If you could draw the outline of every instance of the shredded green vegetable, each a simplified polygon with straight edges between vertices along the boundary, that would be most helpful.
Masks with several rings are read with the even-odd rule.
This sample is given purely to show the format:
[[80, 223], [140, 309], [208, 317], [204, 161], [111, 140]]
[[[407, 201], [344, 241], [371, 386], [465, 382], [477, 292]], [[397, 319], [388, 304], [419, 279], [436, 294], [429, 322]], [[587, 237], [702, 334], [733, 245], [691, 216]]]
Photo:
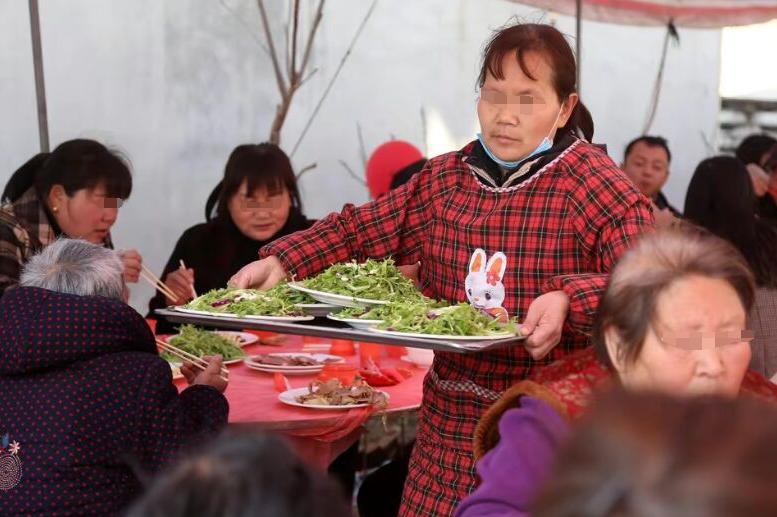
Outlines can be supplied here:
[[[184, 325], [180, 327], [179, 335], [170, 339], [169, 343], [174, 346], [199, 357], [218, 354], [222, 355], [224, 361], [241, 358], [245, 355], [243, 350], [231, 340], [214, 332], [198, 328], [192, 325]], [[171, 362], [182, 362], [181, 358], [168, 352], [162, 351], [161, 357]]]
[[435, 309], [428, 306], [416, 304], [396, 304], [390, 305], [382, 314], [382, 322], [376, 326], [381, 329], [401, 332], [436, 335], [465, 336], [487, 336], [506, 333], [516, 333], [515, 323], [502, 324], [466, 303]]
[[363, 263], [348, 262], [335, 264], [316, 276], [305, 280], [301, 282], [304, 287], [325, 292], [359, 298], [385, 301], [406, 300], [418, 300], [423, 299], [423, 295], [416, 289], [412, 281], [401, 273], [394, 263], [393, 259], [387, 259], [380, 261], [369, 259]]
[[296, 316], [304, 314], [295, 304], [300, 303], [311, 303], [309, 298], [299, 296], [297, 291], [293, 290], [284, 283], [266, 291], [262, 291], [254, 289], [237, 289], [225, 288], [212, 290], [189, 302], [185, 307], [191, 309], [217, 313], [223, 313], [236, 314], [240, 316], [252, 315], [263, 316]]

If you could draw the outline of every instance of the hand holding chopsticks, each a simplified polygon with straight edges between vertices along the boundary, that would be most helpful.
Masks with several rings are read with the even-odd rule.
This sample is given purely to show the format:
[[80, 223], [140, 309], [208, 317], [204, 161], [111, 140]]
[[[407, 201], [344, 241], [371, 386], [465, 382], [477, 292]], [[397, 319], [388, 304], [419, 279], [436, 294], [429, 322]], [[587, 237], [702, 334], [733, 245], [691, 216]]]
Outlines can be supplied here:
[[[208, 356], [201, 358], [157, 338], [156, 342], [160, 350], [165, 351], [181, 359], [184, 363], [181, 369], [182, 374], [186, 377], [189, 384], [206, 384], [214, 387], [223, 392], [227, 385], [229, 372], [222, 364], [222, 359], [217, 356], [212, 357]], [[202, 371], [197, 374], [193, 371], [193, 367]]]
[[144, 266], [142, 266], [141, 276], [148, 282], [165, 296], [168, 304], [182, 304], [187, 302], [197, 295], [194, 290], [194, 272], [190, 269], [182, 268], [172, 271], [165, 277], [165, 281], [160, 280], [154, 273]]

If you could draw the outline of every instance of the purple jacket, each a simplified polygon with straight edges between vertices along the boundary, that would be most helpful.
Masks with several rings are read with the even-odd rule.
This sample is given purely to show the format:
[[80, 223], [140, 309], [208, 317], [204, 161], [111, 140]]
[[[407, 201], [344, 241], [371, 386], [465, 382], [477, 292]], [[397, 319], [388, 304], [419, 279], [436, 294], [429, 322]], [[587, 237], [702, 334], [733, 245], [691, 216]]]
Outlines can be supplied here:
[[119, 300], [61, 294], [41, 289], [24, 287], [11, 290], [0, 300], [0, 514], [91, 515], [113, 514], [123, 509], [142, 490], [139, 475], [151, 474], [172, 460], [181, 447], [214, 434], [226, 424], [228, 412], [227, 400], [213, 387], [193, 386], [179, 394], [172, 383], [170, 366], [157, 355], [154, 338], [141, 315]]
[[520, 399], [521, 407], [506, 411], [499, 422], [500, 439], [497, 445], [479, 460], [476, 467], [481, 483], [473, 493], [462, 501], [456, 512], [456, 517], [493, 516], [528, 516], [530, 505], [550, 471], [558, 448], [569, 432], [569, 425], [560, 414], [547, 404], [535, 398], [525, 396]]

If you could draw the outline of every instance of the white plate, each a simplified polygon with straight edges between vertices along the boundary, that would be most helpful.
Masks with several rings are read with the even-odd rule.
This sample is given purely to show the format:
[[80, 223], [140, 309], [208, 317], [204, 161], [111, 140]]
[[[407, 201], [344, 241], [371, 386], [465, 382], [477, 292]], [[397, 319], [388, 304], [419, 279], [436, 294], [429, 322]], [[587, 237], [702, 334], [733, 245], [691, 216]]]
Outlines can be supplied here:
[[516, 334], [508, 332], [482, 336], [464, 336], [442, 335], [425, 334], [401, 332], [378, 329], [373, 327], [366, 329], [371, 332], [397, 337], [412, 338], [417, 338], [433, 340], [448, 341], [482, 341], [503, 339], [512, 337], [516, 337]]
[[307, 294], [316, 300], [322, 303], [336, 305], [342, 307], [365, 307], [377, 305], [387, 305], [389, 301], [368, 299], [348, 296], [310, 289], [290, 281], [287, 285], [294, 289]]
[[[280, 370], [288, 371], [310, 373], [314, 373], [322, 370], [325, 364], [305, 366], [271, 365], [260, 363], [252, 360], [252, 356], [245, 358], [245, 363], [247, 367], [262, 371], [267, 371], [280, 372]], [[327, 364], [332, 364], [345, 362], [343, 357], [327, 354], [315, 354], [300, 352], [295, 353], [282, 353], [260, 354], [261, 355], [270, 355], [280, 357], [303, 356], [319, 361], [330, 360]]]
[[[214, 331], [218, 334], [225, 337], [239, 338], [240, 340], [238, 346], [243, 347], [253, 344], [259, 341], [259, 337], [253, 334], [245, 332], [231, 331]], [[175, 334], [167, 337], [167, 343], [172, 338], [180, 336], [180, 334]]]
[[334, 311], [340, 310], [342, 307], [339, 305], [335, 305], [323, 303], [309, 303], [307, 304], [295, 304], [295, 308], [296, 307], [303, 311], [305, 314], [316, 317], [325, 317], [330, 313]]
[[177, 306], [172, 309], [184, 313], [216, 317], [239, 318], [278, 322], [291, 322], [310, 321], [314, 319], [314, 317], [309, 315], [299, 316], [280, 316], [258, 315], [248, 315], [242, 316], [225, 312], [213, 312], [190, 309], [181, 306]]
[[352, 327], [360, 330], [364, 330], [376, 325], [380, 324], [384, 320], [368, 320], [356, 318], [342, 318], [338, 317], [334, 314], [328, 314], [327, 317], [328, 319], [348, 324]]
[[[279, 399], [282, 403], [293, 406], [313, 409], [336, 410], [344, 410], [361, 407], [369, 406], [370, 404], [365, 403], [361, 404], [341, 405], [314, 405], [304, 404], [297, 402], [296, 397], [309, 393], [309, 389], [306, 387], [301, 388], [291, 389], [279, 394]], [[385, 396], [388, 403], [389, 398], [388, 393], [381, 391]]]

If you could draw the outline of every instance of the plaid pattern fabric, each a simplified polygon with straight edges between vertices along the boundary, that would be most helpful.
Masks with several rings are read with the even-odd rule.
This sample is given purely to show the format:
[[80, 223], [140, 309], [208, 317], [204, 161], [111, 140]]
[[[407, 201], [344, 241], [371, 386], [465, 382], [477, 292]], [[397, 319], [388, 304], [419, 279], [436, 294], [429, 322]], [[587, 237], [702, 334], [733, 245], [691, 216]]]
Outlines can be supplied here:
[[[542, 293], [560, 289], [570, 296], [570, 310], [561, 344], [539, 364], [521, 346], [480, 354], [436, 353], [434, 367], [438, 380], [468, 382], [499, 393], [530, 374], [533, 367], [559, 358], [572, 349], [584, 346], [609, 270], [634, 237], [653, 223], [650, 205], [605, 153], [591, 144], [577, 140], [554, 160], [520, 184], [502, 188], [484, 184], [475, 167], [466, 163], [474, 145], [431, 159], [423, 170], [402, 187], [358, 208], [348, 204], [341, 212], [327, 216], [309, 230], [279, 240], [262, 249], [260, 256], [276, 255], [290, 274], [302, 279], [340, 261], [393, 256], [398, 264], [421, 262], [419, 277], [425, 295], [454, 302], [466, 300], [464, 283], [471, 254], [478, 247], [490, 255], [501, 250], [509, 259], [503, 281], [507, 295], [503, 306], [521, 320], [532, 300]], [[479, 398], [475, 390], [447, 391], [427, 378], [417, 449], [411, 462], [402, 515], [444, 515], [474, 484], [471, 441], [477, 421], [492, 400]], [[432, 482], [436, 469], [440, 471], [439, 485]]]
[[[56, 240], [58, 236], [48, 217], [40, 201], [34, 188], [30, 188], [18, 200], [0, 207], [0, 295], [18, 283], [22, 267], [31, 257]], [[109, 235], [105, 242], [106, 247], [113, 248]]]

